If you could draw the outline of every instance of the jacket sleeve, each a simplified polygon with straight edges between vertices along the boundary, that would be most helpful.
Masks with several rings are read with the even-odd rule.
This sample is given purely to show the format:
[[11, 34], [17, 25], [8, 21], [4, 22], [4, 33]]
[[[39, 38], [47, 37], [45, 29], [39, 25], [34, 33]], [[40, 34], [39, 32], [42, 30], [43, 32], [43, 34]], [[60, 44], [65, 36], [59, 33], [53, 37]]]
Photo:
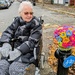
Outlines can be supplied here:
[[36, 46], [39, 41], [40, 37], [41, 39], [42, 33], [42, 24], [41, 26], [40, 22], [36, 23], [34, 24], [36, 24], [33, 28], [32, 30], [31, 28], [31, 31], [28, 41], [26, 41], [18, 47], [17, 48], [24, 54], [29, 53], [27, 52], [33, 51], [34, 47]]
[[3, 32], [1, 37], [0, 42], [5, 43], [5, 42], [9, 43], [10, 39], [13, 38], [14, 32], [18, 24], [17, 21], [19, 19], [15, 19], [10, 26], [8, 26], [6, 30]]

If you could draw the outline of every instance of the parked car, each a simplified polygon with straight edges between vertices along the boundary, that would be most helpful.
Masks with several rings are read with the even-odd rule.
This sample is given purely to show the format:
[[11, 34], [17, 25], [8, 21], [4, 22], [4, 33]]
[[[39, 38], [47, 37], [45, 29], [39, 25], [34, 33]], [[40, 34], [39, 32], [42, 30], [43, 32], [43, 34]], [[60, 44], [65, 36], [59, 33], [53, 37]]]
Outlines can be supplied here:
[[7, 1], [5, 0], [0, 0], [0, 8], [8, 8], [9, 7]]
[[11, 4], [10, 0], [6, 0], [6, 1], [8, 4], [9, 7]]

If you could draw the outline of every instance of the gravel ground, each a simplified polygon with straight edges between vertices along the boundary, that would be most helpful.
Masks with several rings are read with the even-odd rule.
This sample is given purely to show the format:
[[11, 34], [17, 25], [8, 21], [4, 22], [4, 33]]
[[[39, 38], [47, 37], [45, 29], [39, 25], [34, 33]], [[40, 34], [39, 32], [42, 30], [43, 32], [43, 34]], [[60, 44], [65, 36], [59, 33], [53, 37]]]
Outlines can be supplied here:
[[[48, 45], [53, 43], [52, 39], [53, 35], [53, 31], [55, 30], [56, 26], [49, 25], [51, 26], [44, 28], [43, 29], [43, 50], [45, 53], [46, 58], [45, 56], [46, 59], [44, 65], [45, 66], [44, 69], [40, 69], [41, 71], [41, 75], [56, 75], [56, 73], [54, 73], [51, 67], [51, 65], [50, 67], [47, 61], [48, 55], [49, 57], [48, 53], [49, 49], [48, 50]], [[71, 6], [67, 6], [57, 5], [45, 4], [43, 8], [49, 9], [53, 11], [66, 14], [70, 16], [75, 17], [75, 8]], [[38, 3], [38, 5], [39, 5], [39, 4]], [[41, 4], [40, 5], [41, 7]]]
[[[53, 34], [54, 29], [55, 31], [56, 26], [48, 26], [50, 27], [45, 28], [47, 27], [43, 27], [43, 49], [42, 49], [44, 53], [45, 51], [45, 58], [44, 69], [40, 69], [41, 71], [41, 75], [56, 75], [53, 71], [51, 67], [50, 65], [49, 67], [48, 61], [48, 59], [47, 61], [49, 54], [48, 56], [49, 49], [48, 48], [49, 44], [50, 44], [54, 43], [52, 42], [53, 38], [52, 40]], [[51, 39], [50, 40], [50, 38], [51, 38]]]

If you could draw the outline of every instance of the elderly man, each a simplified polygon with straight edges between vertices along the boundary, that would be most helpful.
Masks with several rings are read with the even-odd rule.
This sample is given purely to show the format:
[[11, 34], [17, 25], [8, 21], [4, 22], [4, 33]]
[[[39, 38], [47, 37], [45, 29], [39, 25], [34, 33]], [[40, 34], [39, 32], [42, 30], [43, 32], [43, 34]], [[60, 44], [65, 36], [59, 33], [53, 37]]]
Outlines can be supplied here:
[[[23, 1], [20, 5], [19, 8], [19, 12], [20, 16], [16, 17], [12, 23], [2, 34], [0, 41], [0, 43], [2, 47], [0, 47], [0, 52], [2, 56], [1, 60], [0, 61], [0, 75], [27, 75], [26, 67], [31, 67], [30, 63], [31, 64], [33, 64], [31, 63], [35, 64], [35, 66], [33, 65], [31, 66], [35, 67], [36, 66], [35, 70], [35, 75], [41, 75], [37, 72], [39, 72], [38, 65], [35, 60], [37, 59], [37, 55], [35, 59], [34, 52], [34, 48], [36, 48], [36, 53], [38, 56], [39, 50], [39, 41], [42, 35], [41, 31], [42, 27], [39, 20], [34, 16], [33, 15], [33, 7], [31, 2], [27, 1]], [[13, 45], [12, 39], [16, 39], [15, 40]], [[34, 68], [30, 69], [33, 70], [33, 69]], [[13, 46], [14, 48], [11, 47]]]

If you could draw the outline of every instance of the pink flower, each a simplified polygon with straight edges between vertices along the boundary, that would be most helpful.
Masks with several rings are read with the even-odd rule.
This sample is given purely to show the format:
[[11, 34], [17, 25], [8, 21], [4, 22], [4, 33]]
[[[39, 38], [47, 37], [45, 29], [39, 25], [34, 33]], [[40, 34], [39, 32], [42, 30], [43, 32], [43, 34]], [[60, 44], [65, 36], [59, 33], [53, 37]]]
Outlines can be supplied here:
[[73, 30], [73, 35], [75, 35], [75, 30]]
[[69, 47], [69, 43], [62, 43], [63, 48], [68, 48]]
[[75, 36], [73, 35], [71, 36], [70, 37], [70, 41], [75, 43]]

